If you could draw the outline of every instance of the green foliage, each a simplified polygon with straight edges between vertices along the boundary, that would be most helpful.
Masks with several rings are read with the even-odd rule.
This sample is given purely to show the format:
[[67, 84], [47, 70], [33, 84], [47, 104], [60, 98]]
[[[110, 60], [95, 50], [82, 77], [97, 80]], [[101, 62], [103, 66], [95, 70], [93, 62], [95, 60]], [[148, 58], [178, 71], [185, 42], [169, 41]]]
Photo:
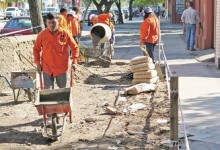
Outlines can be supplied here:
[[143, 7], [144, 6], [157, 5], [163, 3], [164, 3], [165, 0], [134, 0], [134, 5], [137, 6]]

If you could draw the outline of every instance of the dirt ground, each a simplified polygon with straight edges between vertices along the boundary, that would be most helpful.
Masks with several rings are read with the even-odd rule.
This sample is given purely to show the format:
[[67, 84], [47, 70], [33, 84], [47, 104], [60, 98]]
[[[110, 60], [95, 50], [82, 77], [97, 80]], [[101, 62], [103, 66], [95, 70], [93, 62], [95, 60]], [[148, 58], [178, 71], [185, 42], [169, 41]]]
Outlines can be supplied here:
[[[129, 78], [130, 68], [129, 63], [118, 63], [116, 59], [109, 68], [103, 68], [95, 65], [87, 66], [83, 63], [79, 65], [75, 75], [75, 85], [73, 89], [73, 122], [69, 123], [67, 118], [66, 127], [60, 141], [54, 141], [42, 136], [42, 116], [39, 116], [36, 108], [32, 102], [28, 100], [27, 95], [22, 91], [17, 104], [14, 103], [12, 90], [6, 84], [4, 79], [0, 78], [1, 87], [0, 90], [1, 94], [0, 99], [0, 149], [77, 149], [92, 150], [101, 149], [105, 150], [109, 149], [114, 150], [135, 149], [160, 150], [169, 148], [161, 144], [162, 141], [169, 139], [169, 101], [167, 93], [167, 88], [165, 82], [161, 81], [157, 83], [157, 90], [154, 92], [142, 93], [138, 95], [127, 95], [123, 93], [123, 89], [131, 85], [131, 79]], [[1, 39], [1, 49], [0, 58], [2, 63], [0, 70], [4, 75], [10, 78], [10, 71], [15, 70], [30, 68], [32, 67], [26, 63], [21, 63], [14, 52], [9, 56], [5, 56], [8, 51], [13, 51], [29, 49], [34, 42], [30, 39], [15, 43], [8, 47], [6, 42], [10, 42], [15, 39]], [[135, 103], [141, 103], [147, 106], [133, 113], [123, 113], [123, 109]], [[119, 113], [115, 114], [108, 114], [105, 110], [106, 106], [116, 108]], [[168, 120], [164, 123], [158, 123], [159, 120]], [[30, 53], [25, 53], [26, 56], [31, 57]], [[11, 65], [15, 63], [17, 65]]]

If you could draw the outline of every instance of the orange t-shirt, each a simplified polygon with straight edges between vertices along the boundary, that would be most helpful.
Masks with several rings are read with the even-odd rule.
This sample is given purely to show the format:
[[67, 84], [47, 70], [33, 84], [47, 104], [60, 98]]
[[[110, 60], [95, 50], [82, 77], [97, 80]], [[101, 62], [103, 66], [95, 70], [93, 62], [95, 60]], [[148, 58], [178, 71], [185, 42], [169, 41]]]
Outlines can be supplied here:
[[157, 18], [155, 17], [157, 16], [149, 16], [149, 17], [145, 19], [142, 23], [140, 27], [140, 43], [148, 42], [149, 43], [156, 44], [158, 40], [159, 36], [159, 22]]
[[98, 23], [103, 23], [107, 25], [112, 29], [114, 28], [114, 26], [110, 20], [109, 20], [111, 16], [111, 14], [109, 13], [105, 14], [102, 14], [98, 15]]
[[69, 54], [68, 49], [69, 45], [72, 52], [73, 60], [72, 64], [77, 64], [79, 55], [79, 48], [72, 36], [64, 29], [59, 27], [54, 35], [47, 29], [44, 30], [39, 33], [35, 42], [33, 49], [34, 61], [36, 65], [40, 65], [41, 63], [43, 71], [50, 75], [57, 76], [64, 73], [68, 70], [68, 64]]
[[68, 29], [67, 24], [67, 20], [63, 15], [59, 15], [58, 18], [59, 26], [65, 29]]

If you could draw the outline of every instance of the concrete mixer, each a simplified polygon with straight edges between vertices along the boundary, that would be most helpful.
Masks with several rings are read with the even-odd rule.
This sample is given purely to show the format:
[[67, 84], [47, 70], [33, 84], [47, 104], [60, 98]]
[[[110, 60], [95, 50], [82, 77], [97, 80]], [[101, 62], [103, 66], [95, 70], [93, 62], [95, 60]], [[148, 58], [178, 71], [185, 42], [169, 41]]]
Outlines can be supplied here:
[[[84, 48], [84, 54], [85, 58], [96, 58], [99, 65], [103, 66], [104, 67], [109, 67], [111, 63], [111, 59], [114, 51], [113, 47], [110, 43], [110, 40], [112, 36], [112, 32], [109, 26], [105, 24], [101, 23], [97, 23], [91, 28], [90, 32], [90, 36], [92, 40], [93, 46], [93, 48]], [[87, 61], [88, 63], [88, 60]]]

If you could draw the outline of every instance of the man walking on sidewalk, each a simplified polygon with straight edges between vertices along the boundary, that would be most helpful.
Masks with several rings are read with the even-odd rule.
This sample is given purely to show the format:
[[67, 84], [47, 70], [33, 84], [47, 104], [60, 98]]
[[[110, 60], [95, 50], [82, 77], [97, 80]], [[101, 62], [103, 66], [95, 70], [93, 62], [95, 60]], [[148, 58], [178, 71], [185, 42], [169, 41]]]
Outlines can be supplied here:
[[185, 28], [186, 34], [185, 32], [186, 40], [186, 49], [188, 50], [195, 51], [194, 47], [195, 39], [196, 24], [199, 23], [199, 24], [201, 28], [200, 16], [199, 18], [198, 12], [194, 9], [193, 8], [193, 3], [191, 0], [188, 4], [188, 9], [184, 10], [182, 15], [181, 18], [181, 19], [183, 23], [183, 25], [186, 29]]

